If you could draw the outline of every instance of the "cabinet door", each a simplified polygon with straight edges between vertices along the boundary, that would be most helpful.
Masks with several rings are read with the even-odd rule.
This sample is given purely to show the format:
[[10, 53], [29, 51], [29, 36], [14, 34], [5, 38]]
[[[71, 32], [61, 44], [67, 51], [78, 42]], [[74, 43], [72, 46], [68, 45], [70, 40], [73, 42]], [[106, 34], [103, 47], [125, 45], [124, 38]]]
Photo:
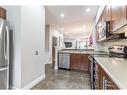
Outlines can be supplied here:
[[112, 6], [112, 15], [113, 27], [113, 31], [117, 30], [118, 29], [124, 25], [125, 24], [126, 14], [125, 12], [126, 10], [125, 11], [126, 7], [124, 6]]
[[126, 24], [127, 22], [127, 4], [126, 6], [125, 12], [126, 18]]
[[80, 54], [70, 54], [70, 69], [73, 70], [79, 70], [81, 61], [81, 57]]
[[88, 58], [88, 54], [81, 54], [81, 58], [80, 69], [82, 71], [88, 72], [88, 66], [89, 62]]
[[[99, 73], [98, 72], [99, 76], [99, 89], [105, 89], [105, 84], [106, 86], [106, 88], [110, 90], [115, 89], [119, 89], [109, 76], [107, 74], [100, 65], [98, 65]], [[106, 80], [106, 85], [105, 83]]]
[[107, 89], [112, 90], [114, 90], [119, 89], [112, 80], [106, 73], [105, 75], [107, 82]]
[[123, 16], [124, 14], [123, 23], [124, 25], [127, 24], [127, 6], [123, 6], [124, 8], [123, 9], [124, 13]]
[[105, 17], [106, 21], [111, 21], [111, 6], [106, 6], [105, 10], [105, 14], [106, 16]]
[[104, 87], [104, 83], [103, 83], [105, 76], [105, 74], [102, 68], [98, 65], [99, 73], [99, 89], [103, 89]]
[[2, 18], [6, 20], [6, 10], [4, 8], [0, 7], [0, 18]]

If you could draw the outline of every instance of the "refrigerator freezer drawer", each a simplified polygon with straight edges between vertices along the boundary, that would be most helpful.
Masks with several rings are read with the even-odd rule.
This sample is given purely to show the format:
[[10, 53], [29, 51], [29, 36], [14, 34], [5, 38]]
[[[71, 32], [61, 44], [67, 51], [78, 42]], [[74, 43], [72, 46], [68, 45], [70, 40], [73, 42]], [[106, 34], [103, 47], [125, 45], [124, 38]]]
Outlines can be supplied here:
[[8, 88], [8, 69], [3, 68], [5, 69], [2, 70], [1, 68], [0, 75], [0, 90], [4, 89], [3, 90], [9, 89]]

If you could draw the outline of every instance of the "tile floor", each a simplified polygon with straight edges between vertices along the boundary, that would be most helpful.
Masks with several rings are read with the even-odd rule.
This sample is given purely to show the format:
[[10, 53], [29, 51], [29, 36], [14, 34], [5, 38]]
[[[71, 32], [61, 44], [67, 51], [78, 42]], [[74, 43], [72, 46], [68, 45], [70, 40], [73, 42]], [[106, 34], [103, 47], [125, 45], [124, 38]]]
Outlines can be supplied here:
[[47, 64], [46, 67], [46, 78], [44, 79], [39, 83], [32, 88], [32, 90], [37, 90], [50, 89], [48, 90], [57, 89], [55, 90], [60, 89], [64, 89], [62, 90], [67, 89], [91, 89], [90, 86], [90, 75], [86, 73], [82, 72], [74, 71], [66, 70], [62, 69], [54, 70], [51, 64]]

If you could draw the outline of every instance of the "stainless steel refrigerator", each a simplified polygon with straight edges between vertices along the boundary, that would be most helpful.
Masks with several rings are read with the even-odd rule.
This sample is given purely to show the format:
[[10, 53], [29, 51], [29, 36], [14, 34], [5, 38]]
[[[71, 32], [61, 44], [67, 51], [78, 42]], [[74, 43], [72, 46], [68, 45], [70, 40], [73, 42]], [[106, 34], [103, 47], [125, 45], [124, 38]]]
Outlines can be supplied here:
[[6, 20], [4, 20], [0, 18], [0, 89], [9, 89], [9, 29], [10, 31], [9, 26], [9, 22]]

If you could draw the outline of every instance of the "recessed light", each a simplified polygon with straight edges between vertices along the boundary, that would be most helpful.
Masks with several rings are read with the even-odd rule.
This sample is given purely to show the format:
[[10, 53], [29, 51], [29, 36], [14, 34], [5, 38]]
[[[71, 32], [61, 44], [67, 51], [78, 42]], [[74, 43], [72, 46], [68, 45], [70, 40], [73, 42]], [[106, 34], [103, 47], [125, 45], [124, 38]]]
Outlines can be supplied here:
[[90, 8], [88, 8], [87, 7], [86, 12], [90, 12]]
[[62, 18], [64, 18], [65, 14], [64, 16], [64, 13], [61, 13], [60, 16]]

